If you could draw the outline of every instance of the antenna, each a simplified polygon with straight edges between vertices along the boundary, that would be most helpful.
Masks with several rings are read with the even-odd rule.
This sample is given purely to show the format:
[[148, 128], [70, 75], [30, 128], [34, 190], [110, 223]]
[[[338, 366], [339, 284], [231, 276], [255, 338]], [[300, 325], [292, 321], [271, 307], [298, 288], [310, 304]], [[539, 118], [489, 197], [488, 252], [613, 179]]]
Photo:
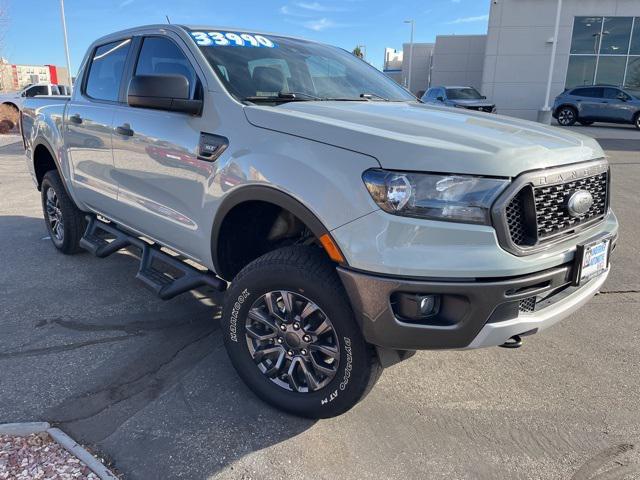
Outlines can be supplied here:
[[168, 15], [165, 15], [166, 19], [168, 24], [172, 24], [171, 23], [170, 19]]

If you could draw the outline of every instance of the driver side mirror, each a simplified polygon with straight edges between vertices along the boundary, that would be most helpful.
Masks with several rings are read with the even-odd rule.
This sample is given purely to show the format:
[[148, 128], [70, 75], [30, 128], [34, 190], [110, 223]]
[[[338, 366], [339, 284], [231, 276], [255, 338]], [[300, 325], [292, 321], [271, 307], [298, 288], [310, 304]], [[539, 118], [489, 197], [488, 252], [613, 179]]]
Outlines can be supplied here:
[[437, 101], [444, 102], [444, 97], [440, 95], [441, 96], [437, 96], [436, 99]]
[[627, 95], [625, 93], [621, 92], [615, 97], [618, 99], [624, 102], [626, 102], [628, 99]]
[[129, 105], [133, 107], [154, 109], [187, 113], [192, 115], [196, 115], [200, 113], [203, 105], [203, 101], [190, 99], [190, 88], [188, 79], [182, 75], [139, 75], [133, 76], [129, 84], [127, 100]]

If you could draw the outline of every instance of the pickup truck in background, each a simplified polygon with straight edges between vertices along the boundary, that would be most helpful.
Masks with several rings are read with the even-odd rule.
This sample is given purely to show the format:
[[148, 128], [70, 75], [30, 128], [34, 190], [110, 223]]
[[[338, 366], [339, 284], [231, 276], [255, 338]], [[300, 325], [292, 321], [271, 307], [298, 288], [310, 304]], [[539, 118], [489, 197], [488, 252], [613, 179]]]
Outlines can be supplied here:
[[70, 88], [65, 86], [47, 83], [37, 83], [39, 84], [30, 85], [19, 91], [0, 94], [0, 104], [12, 108], [17, 111], [21, 111], [24, 103], [25, 99], [37, 96], [66, 96], [70, 95]]
[[494, 346], [519, 347], [523, 338], [551, 326], [588, 302], [606, 280], [619, 225], [610, 207], [610, 169], [597, 141], [571, 132], [502, 116], [424, 104], [377, 70], [340, 48], [280, 35], [207, 27], [152, 25], [114, 33], [91, 44], [80, 69], [71, 99], [39, 98], [25, 100], [22, 118], [27, 163], [41, 195], [45, 222], [55, 248], [68, 255], [85, 249], [102, 258], [127, 247], [140, 251], [139, 278], [163, 300], [202, 286], [226, 291], [221, 324], [226, 348], [239, 375], [258, 396], [280, 409], [309, 418], [331, 417], [345, 412], [366, 395], [383, 369], [422, 349], [464, 349]]

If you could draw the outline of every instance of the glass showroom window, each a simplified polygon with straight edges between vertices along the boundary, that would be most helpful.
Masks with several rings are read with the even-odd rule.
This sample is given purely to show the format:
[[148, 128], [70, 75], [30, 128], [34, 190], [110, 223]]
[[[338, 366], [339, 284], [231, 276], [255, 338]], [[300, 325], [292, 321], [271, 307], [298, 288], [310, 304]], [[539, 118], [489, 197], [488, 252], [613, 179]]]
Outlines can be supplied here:
[[565, 86], [569, 88], [582, 85], [607, 84], [619, 86], [640, 87], [640, 17], [575, 17], [573, 29], [568, 68]]

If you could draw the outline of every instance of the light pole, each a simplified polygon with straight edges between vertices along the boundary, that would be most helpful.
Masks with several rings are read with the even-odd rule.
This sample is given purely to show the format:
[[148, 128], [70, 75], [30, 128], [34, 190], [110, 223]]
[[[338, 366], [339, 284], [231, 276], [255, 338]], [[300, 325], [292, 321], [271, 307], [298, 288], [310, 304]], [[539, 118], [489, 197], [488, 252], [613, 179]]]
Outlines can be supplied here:
[[71, 89], [73, 85], [72, 84], [72, 79], [70, 57], [68, 43], [66, 23], [64, 5], [64, 0], [60, 0], [61, 16], [65, 51], [68, 74], [69, 89]]
[[562, 0], [557, 0], [557, 7], [554, 31], [548, 78], [547, 82], [544, 105], [538, 113], [538, 121], [541, 123], [550, 124], [551, 120], [550, 95], [553, 75], [555, 63], [560, 21], [562, 6]]
[[404, 23], [411, 25], [410, 42], [409, 47], [409, 55], [408, 70], [406, 82], [406, 88], [411, 92], [411, 86], [412, 64], [413, 49], [414, 35], [414, 30], [415, 22], [412, 18], [411, 20], [405, 20]]

